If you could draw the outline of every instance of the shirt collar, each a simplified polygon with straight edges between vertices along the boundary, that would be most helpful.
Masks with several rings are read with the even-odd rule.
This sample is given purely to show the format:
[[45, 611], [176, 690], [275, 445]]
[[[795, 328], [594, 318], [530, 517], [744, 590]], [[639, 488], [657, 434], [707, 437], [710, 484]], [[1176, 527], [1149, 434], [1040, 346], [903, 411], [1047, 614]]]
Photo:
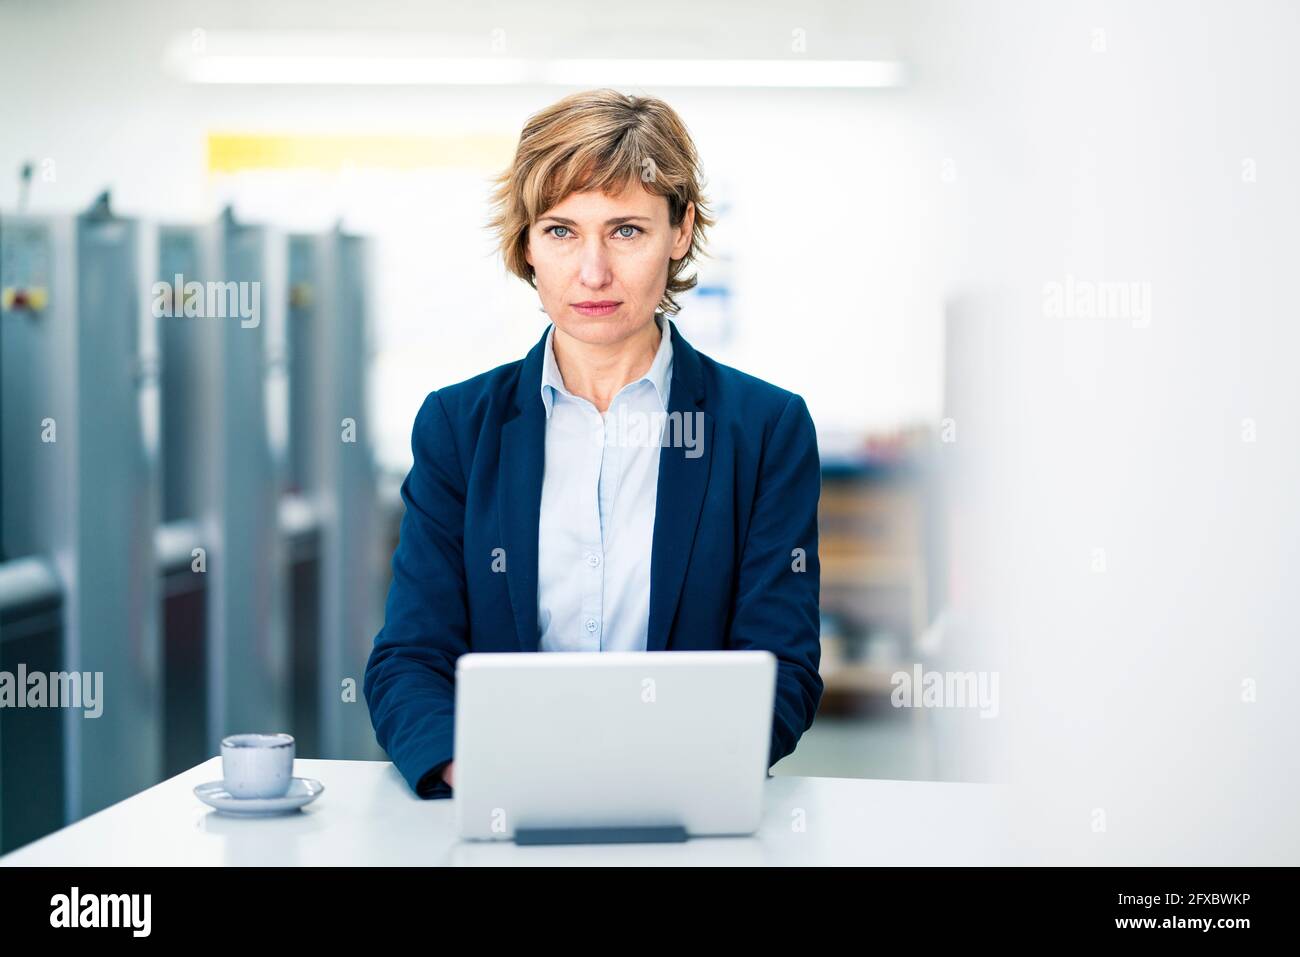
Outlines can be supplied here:
[[[649, 370], [634, 382], [646, 381], [651, 383], [663, 409], [667, 412], [668, 394], [672, 363], [671, 320], [661, 314], [657, 314], [656, 319], [661, 331], [660, 344]], [[553, 351], [554, 323], [548, 331], [545, 345], [540, 390], [548, 420], [553, 407], [555, 391], [572, 398], [572, 394], [565, 387]]]

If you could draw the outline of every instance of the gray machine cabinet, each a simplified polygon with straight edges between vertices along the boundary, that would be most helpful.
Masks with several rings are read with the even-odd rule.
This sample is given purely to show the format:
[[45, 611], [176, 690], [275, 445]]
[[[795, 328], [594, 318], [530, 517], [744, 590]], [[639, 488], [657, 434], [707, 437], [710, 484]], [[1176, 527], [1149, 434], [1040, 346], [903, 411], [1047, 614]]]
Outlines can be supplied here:
[[0, 252], [4, 286], [43, 290], [43, 307], [8, 310], [0, 318], [3, 400], [3, 474], [5, 558], [46, 555], [56, 571], [63, 596], [61, 670], [98, 684], [101, 699], [92, 707], [62, 707], [65, 820], [76, 820], [154, 784], [159, 776], [161, 721], [160, 648], [153, 536], [158, 520], [158, 377], [147, 293], [156, 255], [154, 232], [143, 224], [111, 215], [103, 199], [95, 209], [78, 217], [4, 217], [0, 224]]

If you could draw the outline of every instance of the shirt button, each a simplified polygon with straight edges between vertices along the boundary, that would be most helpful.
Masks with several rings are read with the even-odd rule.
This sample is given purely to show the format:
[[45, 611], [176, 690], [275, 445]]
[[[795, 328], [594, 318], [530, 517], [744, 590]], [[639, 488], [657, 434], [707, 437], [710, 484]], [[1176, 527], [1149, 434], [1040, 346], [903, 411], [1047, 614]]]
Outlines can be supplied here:
[[598, 626], [596, 619], [588, 617], [585, 622], [585, 627], [588, 632], [595, 632]]
[[594, 568], [598, 566], [601, 561], [600, 556], [594, 553], [588, 553], [586, 557], [586, 561], [588, 565]]

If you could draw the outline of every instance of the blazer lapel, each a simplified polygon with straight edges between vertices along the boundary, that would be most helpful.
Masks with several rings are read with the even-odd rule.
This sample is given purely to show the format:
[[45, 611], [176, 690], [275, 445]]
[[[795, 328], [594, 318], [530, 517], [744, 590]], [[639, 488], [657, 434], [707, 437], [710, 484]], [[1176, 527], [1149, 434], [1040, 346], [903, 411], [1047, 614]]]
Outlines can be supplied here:
[[[647, 651], [666, 650], [671, 626], [675, 616], [700, 517], [709, 475], [713, 446], [712, 438], [713, 418], [700, 407], [705, 393], [698, 353], [680, 336], [675, 322], [672, 326], [673, 364], [665, 442], [660, 455], [651, 563], [651, 584]], [[671, 442], [673, 436], [686, 438], [691, 444]]]
[[507, 583], [521, 651], [532, 652], [538, 651], [538, 537], [545, 448], [545, 410], [540, 394], [541, 374], [546, 337], [546, 332], [525, 358], [515, 388], [515, 415], [502, 425], [499, 454], [498, 501], [502, 542], [505, 549]]

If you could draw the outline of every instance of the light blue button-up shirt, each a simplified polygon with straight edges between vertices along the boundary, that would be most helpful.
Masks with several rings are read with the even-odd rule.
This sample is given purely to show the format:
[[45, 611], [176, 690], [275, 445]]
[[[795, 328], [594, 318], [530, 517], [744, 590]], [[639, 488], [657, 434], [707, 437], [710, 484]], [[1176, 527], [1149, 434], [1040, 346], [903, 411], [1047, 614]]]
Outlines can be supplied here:
[[652, 548], [661, 442], [667, 413], [672, 361], [671, 320], [659, 314], [660, 344], [647, 373], [624, 386], [615, 396], [602, 415], [591, 402], [566, 390], [553, 353], [554, 325], [547, 334], [540, 390], [546, 411], [545, 456], [539, 526], [538, 569], [539, 651], [645, 651], [648, 630]]

